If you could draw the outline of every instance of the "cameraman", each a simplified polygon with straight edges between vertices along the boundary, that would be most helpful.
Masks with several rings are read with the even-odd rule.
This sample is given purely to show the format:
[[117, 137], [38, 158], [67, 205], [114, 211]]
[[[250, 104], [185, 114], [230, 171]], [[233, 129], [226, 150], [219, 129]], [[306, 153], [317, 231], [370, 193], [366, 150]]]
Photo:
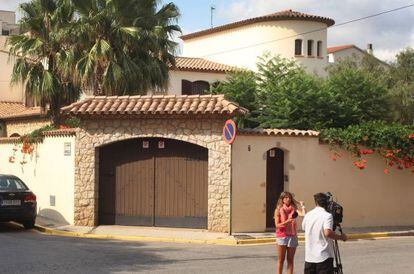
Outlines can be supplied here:
[[348, 237], [344, 234], [336, 234], [333, 230], [333, 216], [324, 209], [328, 206], [329, 197], [323, 193], [318, 193], [314, 195], [316, 207], [305, 215], [302, 224], [302, 228], [305, 232], [305, 267], [304, 274], [329, 274], [334, 273], [333, 260], [334, 256], [333, 249], [333, 240], [341, 240], [346, 241]]

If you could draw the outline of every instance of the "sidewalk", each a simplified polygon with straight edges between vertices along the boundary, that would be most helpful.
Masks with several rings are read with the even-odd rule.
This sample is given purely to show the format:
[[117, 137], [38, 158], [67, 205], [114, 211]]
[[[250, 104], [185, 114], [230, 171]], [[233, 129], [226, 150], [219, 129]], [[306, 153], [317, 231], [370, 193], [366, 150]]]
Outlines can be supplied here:
[[[46, 234], [63, 236], [87, 238], [138, 241], [163, 242], [186, 243], [229, 245], [242, 245], [265, 244], [275, 243], [275, 237], [274, 232], [256, 233], [236, 233], [230, 236], [226, 233], [217, 233], [199, 229], [170, 228], [150, 227], [119, 226], [115, 225], [106, 225], [95, 227], [86, 227], [66, 225], [44, 217], [38, 216], [36, 222], [36, 229]], [[351, 240], [364, 239], [372, 239], [388, 237], [405, 236], [414, 236], [414, 226], [408, 227], [386, 227], [356, 228], [344, 229]], [[304, 242], [304, 237], [303, 233], [299, 233], [299, 240]]]

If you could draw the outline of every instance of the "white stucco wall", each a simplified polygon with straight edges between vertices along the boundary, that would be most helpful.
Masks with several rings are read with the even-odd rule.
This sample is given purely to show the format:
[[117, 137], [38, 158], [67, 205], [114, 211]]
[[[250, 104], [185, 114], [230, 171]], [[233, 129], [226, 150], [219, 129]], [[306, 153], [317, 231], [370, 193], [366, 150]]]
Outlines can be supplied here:
[[[257, 58], [268, 52], [274, 55], [280, 55], [287, 58], [294, 58], [305, 67], [308, 72], [315, 73], [322, 76], [326, 75], [324, 68], [327, 64], [326, 50], [327, 44], [327, 35], [326, 24], [317, 22], [288, 20], [284, 21], [262, 22], [236, 28], [189, 39], [184, 41], [183, 50], [183, 56], [199, 57], [225, 64], [256, 70]], [[295, 57], [294, 53], [295, 43], [295, 39], [303, 39], [303, 57]], [[314, 58], [307, 57], [307, 40], [314, 39]], [[316, 57], [316, 49], [317, 41], [322, 41], [322, 53], [320, 58]], [[322, 29], [323, 30], [301, 35], [297, 34]]]
[[16, 17], [15, 12], [11, 11], [8, 11], [0, 10], [0, 21], [2, 21], [8, 24], [15, 24], [16, 20]]
[[[25, 157], [27, 163], [23, 165], [19, 164], [22, 159], [21, 144], [0, 144], [0, 173], [5, 174], [12, 174], [17, 176], [22, 179], [35, 194], [37, 196], [38, 210], [38, 214], [46, 217], [51, 218], [63, 223], [74, 224], [74, 166], [75, 136], [69, 136], [67, 137], [48, 137], [44, 139], [43, 143], [39, 143], [32, 157]], [[64, 156], [65, 143], [70, 144], [71, 152], [71, 156]], [[19, 149], [15, 153], [16, 162], [12, 163], [9, 162], [9, 157], [13, 155], [13, 148]], [[55, 196], [55, 206], [51, 206], [50, 199], [51, 194]]]
[[[333, 63], [338, 62], [342, 59], [349, 58], [355, 58], [360, 61], [365, 57], [368, 53], [363, 52], [353, 47], [351, 48], [350, 48], [335, 52], [328, 55], [328, 62], [332, 64]], [[379, 64], [385, 69], [389, 69], [391, 67], [380, 61], [382, 60], [378, 59], [379, 60]]]
[[[344, 206], [344, 227], [400, 226], [409, 225], [414, 225], [414, 200], [411, 195], [414, 191], [414, 174], [408, 171], [399, 171], [393, 170], [391, 174], [384, 174], [384, 161], [378, 157], [367, 157], [368, 160], [366, 170], [360, 170], [353, 166], [351, 158], [347, 156], [334, 161], [331, 160], [329, 146], [319, 144], [318, 138], [308, 137], [253, 136], [238, 136], [233, 146], [232, 159], [232, 232], [247, 232], [264, 231], [266, 224], [266, 152], [273, 148], [281, 148], [285, 153], [285, 175], [289, 176], [289, 181], [285, 183], [285, 190], [293, 192], [296, 199], [305, 201], [308, 211], [314, 207], [313, 194], [320, 192], [330, 192], [338, 198], [338, 202]], [[251, 151], [247, 151], [250, 144]]]
[[[0, 101], [7, 102], [19, 102], [24, 103], [24, 91], [23, 86], [19, 84], [14, 86], [11, 86], [10, 82], [13, 69], [13, 59], [9, 60], [9, 55], [4, 50], [3, 52], [0, 47]], [[2, 39], [0, 39], [0, 44], [2, 43]]]
[[[211, 84], [217, 81], [224, 81], [226, 78], [226, 74], [224, 73], [201, 72], [189, 71], [169, 70], [169, 82], [168, 87], [165, 93], [169, 95], [181, 95], [182, 87], [182, 80], [187, 80], [192, 82], [197, 81], [205, 81]], [[150, 95], [154, 92], [149, 92]]]
[[340, 59], [343, 59], [349, 57], [353, 58], [354, 56], [359, 59], [362, 59], [365, 55], [364, 53], [352, 47], [352, 48], [345, 49], [334, 53], [329, 54], [329, 62], [332, 63], [340, 61]]
[[2, 30], [12, 31], [13, 30], [17, 28], [18, 28], [18, 25], [16, 23], [16, 16], [15, 12], [11, 11], [6, 11], [0, 10], [0, 35], [2, 34]]

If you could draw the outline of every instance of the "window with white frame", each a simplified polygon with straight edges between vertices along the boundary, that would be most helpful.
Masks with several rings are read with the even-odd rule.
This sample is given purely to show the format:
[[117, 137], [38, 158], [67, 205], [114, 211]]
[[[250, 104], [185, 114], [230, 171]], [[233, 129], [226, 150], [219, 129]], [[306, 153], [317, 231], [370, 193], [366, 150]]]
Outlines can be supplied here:
[[318, 41], [317, 44], [317, 55], [318, 57], [322, 57], [322, 45], [323, 45], [322, 41]]
[[296, 39], [295, 42], [295, 55], [298, 56], [302, 55], [302, 39]]
[[314, 41], [312, 40], [308, 40], [307, 43], [307, 53], [308, 57], [312, 57], [314, 54], [313, 48], [314, 46]]

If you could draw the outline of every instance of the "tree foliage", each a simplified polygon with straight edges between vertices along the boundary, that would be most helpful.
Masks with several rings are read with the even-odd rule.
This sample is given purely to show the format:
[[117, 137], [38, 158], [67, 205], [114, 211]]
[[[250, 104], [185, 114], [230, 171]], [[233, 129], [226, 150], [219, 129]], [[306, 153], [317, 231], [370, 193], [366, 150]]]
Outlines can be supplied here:
[[68, 55], [75, 55], [79, 51], [80, 58], [76, 60], [76, 71], [75, 78], [85, 89], [92, 90], [95, 95], [122, 95], [141, 94], [146, 92], [150, 89], [164, 88], [168, 81], [168, 64], [175, 64], [174, 55], [177, 45], [172, 39], [175, 34], [181, 31], [179, 26], [175, 24], [179, 16], [179, 10], [172, 2], [158, 8], [158, 0], [71, 0], [79, 19], [72, 27], [72, 32], [78, 43], [72, 45], [71, 50]]
[[414, 124], [414, 48], [408, 48], [400, 52], [397, 56], [396, 61], [393, 65], [391, 71], [391, 77], [392, 81], [391, 88], [391, 98], [393, 114], [393, 119], [403, 124], [410, 125]]
[[258, 88], [257, 97], [258, 111], [256, 116], [259, 123], [259, 127], [266, 128], [287, 128], [306, 129], [323, 127], [326, 122], [323, 116], [327, 106], [326, 98], [329, 96], [322, 88], [322, 84], [321, 80], [304, 72], [304, 70], [293, 61], [278, 57], [272, 58], [265, 57], [260, 59], [258, 64], [257, 83]]
[[[398, 123], [387, 123], [383, 121], [373, 121], [358, 125], [352, 125], [346, 128], [339, 128], [323, 129], [320, 136], [321, 140], [331, 145], [333, 148], [338, 147], [351, 153], [355, 157], [359, 159], [353, 163], [360, 169], [364, 169], [367, 162], [367, 155], [377, 153], [383, 157], [387, 166], [384, 172], [388, 174], [392, 167], [399, 169], [411, 169], [414, 173], [414, 127], [402, 125]], [[336, 151], [333, 157], [334, 161], [340, 154]]]
[[278, 128], [317, 129], [333, 127], [343, 127], [375, 120], [389, 120], [390, 109], [389, 94], [387, 87], [389, 80], [382, 68], [371, 63], [368, 59], [362, 68], [356, 60], [348, 59], [330, 68], [330, 76], [325, 80], [306, 73], [303, 68], [293, 61], [279, 57], [264, 56], [257, 64], [258, 72], [245, 72], [230, 76], [226, 82], [221, 83], [213, 89], [213, 93], [223, 93], [230, 99], [251, 110], [248, 126], [255, 126], [263, 128]]
[[250, 71], [245, 70], [236, 72], [230, 74], [225, 82], [219, 82], [215, 84], [212, 90], [213, 94], [224, 94], [226, 99], [238, 103], [242, 106], [248, 109], [250, 112], [244, 116], [238, 118], [237, 123], [238, 127], [256, 127], [258, 124], [254, 117], [257, 111], [256, 95], [257, 91], [256, 77], [254, 73]]
[[20, 22], [21, 34], [9, 36], [8, 43], [10, 47], [10, 57], [15, 60], [12, 75], [12, 84], [22, 83], [25, 84], [25, 92], [39, 102], [44, 107], [49, 104], [51, 117], [54, 124], [60, 124], [59, 112], [62, 105], [72, 102], [78, 99], [80, 92], [79, 88], [73, 84], [67, 76], [69, 72], [58, 69], [58, 61], [57, 54], [61, 49], [65, 47], [64, 42], [60, 37], [60, 31], [68, 26], [72, 21], [74, 12], [71, 5], [68, 0], [33, 0], [27, 3], [22, 3], [20, 6], [23, 16]]
[[371, 63], [369, 59], [373, 57], [369, 56], [365, 59], [360, 64], [357, 59], [347, 58], [328, 69], [329, 75], [324, 86], [331, 99], [332, 123], [328, 126], [341, 128], [366, 122], [378, 120], [390, 120], [390, 112], [391, 108], [389, 91], [387, 86], [389, 79], [385, 70], [380, 64]]

